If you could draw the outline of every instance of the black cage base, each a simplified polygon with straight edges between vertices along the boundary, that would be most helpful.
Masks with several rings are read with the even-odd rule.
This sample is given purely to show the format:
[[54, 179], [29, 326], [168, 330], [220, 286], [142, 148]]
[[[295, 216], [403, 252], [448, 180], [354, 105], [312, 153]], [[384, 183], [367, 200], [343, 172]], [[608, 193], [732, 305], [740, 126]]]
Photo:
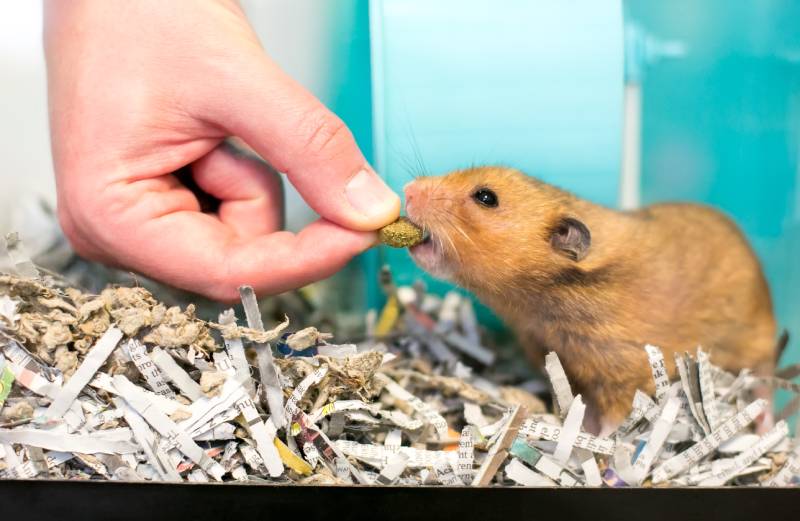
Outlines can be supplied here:
[[256, 484], [215, 484], [195, 483], [173, 484], [139, 482], [31, 480], [0, 480], [0, 510], [6, 519], [66, 521], [70, 520], [149, 521], [155, 519], [260, 521], [269, 519], [346, 521], [351, 520], [388, 521], [404, 519], [452, 521], [533, 520], [552, 515], [548, 521], [590, 520], [595, 521], [627, 520], [656, 521], [721, 520], [800, 519], [800, 489], [728, 488], [613, 489], [567, 488], [474, 488], [410, 487], [288, 486]]

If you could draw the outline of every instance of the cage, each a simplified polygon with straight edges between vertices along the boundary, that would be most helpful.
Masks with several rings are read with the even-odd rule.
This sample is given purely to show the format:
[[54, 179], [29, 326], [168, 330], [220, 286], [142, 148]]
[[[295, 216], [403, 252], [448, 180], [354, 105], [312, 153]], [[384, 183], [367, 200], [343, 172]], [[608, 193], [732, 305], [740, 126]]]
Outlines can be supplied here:
[[[314, 6], [329, 19], [320, 30], [315, 52], [324, 57], [326, 75], [311, 89], [348, 124], [368, 158], [398, 193], [414, 175], [441, 173], [475, 164], [504, 164], [518, 168], [603, 205], [627, 210], [666, 199], [707, 202], [729, 213], [749, 236], [767, 273], [780, 325], [796, 336], [800, 330], [800, 275], [794, 259], [800, 251], [800, 30], [800, 5], [790, 0], [726, 2], [722, 0], [648, 2], [644, 0], [502, 1], [341, 0]], [[497, 515], [551, 514], [579, 520], [610, 510], [616, 518], [693, 518], [783, 515], [798, 501], [796, 491], [749, 489], [670, 490], [412, 489], [405, 488], [283, 487], [0, 481], [5, 507], [33, 518], [66, 517], [139, 518], [156, 510], [171, 517], [209, 518], [272, 515], [399, 518], [456, 514], [465, 519], [489, 519]], [[364, 287], [359, 311], [383, 305], [377, 276], [380, 265], [389, 264], [399, 283], [407, 285], [422, 277], [434, 291], [443, 292], [451, 287], [429, 278], [413, 264], [406, 252], [381, 248], [364, 254], [346, 275]], [[793, 336], [781, 363], [800, 362], [800, 346]], [[250, 2], [250, 17], [264, 16], [258, 4]]]

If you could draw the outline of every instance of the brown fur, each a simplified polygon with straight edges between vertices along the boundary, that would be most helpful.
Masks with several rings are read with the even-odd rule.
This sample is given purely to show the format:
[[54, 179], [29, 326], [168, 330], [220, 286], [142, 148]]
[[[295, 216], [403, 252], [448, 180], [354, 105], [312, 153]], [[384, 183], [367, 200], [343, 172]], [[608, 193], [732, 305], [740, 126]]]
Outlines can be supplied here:
[[[459, 171], [443, 177], [420, 178], [406, 187], [408, 216], [430, 231], [442, 254], [445, 276], [473, 292], [495, 310], [515, 331], [531, 360], [540, 368], [547, 351], [557, 351], [576, 393], [580, 391], [605, 422], [618, 423], [628, 413], [635, 389], [654, 391], [644, 346], [648, 342], [663, 350], [670, 373], [674, 378], [673, 355], [702, 346], [716, 364], [733, 371], [748, 367], [767, 374], [775, 365], [775, 325], [769, 291], [756, 256], [735, 224], [717, 210], [694, 204], [682, 203], [653, 205], [634, 212], [618, 212], [591, 203], [509, 168], [484, 167]], [[576, 261], [556, 251], [550, 241], [554, 229], [565, 216], [580, 220], [591, 231], [591, 244], [585, 258]], [[491, 188], [499, 197], [497, 208], [481, 207], [470, 197], [479, 187]]]

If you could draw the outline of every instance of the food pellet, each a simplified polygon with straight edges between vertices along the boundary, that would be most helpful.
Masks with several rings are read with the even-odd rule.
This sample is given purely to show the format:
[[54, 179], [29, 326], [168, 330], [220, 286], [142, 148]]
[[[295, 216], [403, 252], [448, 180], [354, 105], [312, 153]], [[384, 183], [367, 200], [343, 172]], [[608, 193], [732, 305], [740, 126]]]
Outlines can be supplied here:
[[423, 241], [423, 230], [404, 217], [400, 217], [398, 220], [384, 227], [379, 230], [379, 236], [380, 242], [386, 245], [397, 248], [403, 248], [415, 246]]

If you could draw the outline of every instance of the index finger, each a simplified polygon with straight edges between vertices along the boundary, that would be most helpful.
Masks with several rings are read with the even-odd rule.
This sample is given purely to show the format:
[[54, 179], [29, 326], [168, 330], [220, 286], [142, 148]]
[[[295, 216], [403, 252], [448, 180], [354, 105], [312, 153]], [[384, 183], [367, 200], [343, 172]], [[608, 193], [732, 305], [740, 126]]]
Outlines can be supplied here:
[[324, 219], [317, 220], [297, 234], [281, 231], [250, 238], [239, 238], [215, 217], [197, 212], [177, 212], [148, 220], [126, 236], [126, 241], [115, 255], [119, 259], [126, 259], [127, 267], [140, 271], [156, 279], [167, 281], [174, 286], [201, 294], [213, 299], [225, 301], [237, 301], [239, 285], [250, 285], [260, 294], [277, 294], [327, 277], [338, 271], [354, 256], [372, 246], [376, 239], [375, 232], [361, 232], [349, 230]]
[[308, 204], [324, 218], [355, 230], [374, 230], [395, 220], [400, 212], [400, 199], [383, 181], [368, 164], [346, 125], [309, 92], [283, 72], [267, 56], [257, 60], [250, 57], [248, 70], [253, 74], [228, 78], [231, 92], [225, 103], [213, 108], [215, 118], [232, 134], [240, 137], [278, 170], [286, 173]]

